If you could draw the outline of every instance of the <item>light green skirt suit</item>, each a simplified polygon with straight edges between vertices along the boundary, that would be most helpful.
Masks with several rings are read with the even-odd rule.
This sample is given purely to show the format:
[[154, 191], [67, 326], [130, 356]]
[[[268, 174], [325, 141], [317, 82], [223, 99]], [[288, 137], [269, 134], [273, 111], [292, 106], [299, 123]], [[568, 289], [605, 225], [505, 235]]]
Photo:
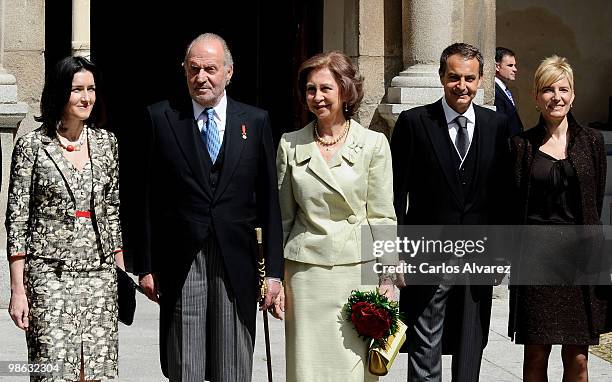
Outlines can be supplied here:
[[[288, 382], [363, 381], [377, 380], [367, 372], [366, 359], [368, 344], [358, 336], [353, 326], [342, 317], [341, 311], [352, 290], [376, 289], [376, 284], [364, 285], [362, 278], [362, 267], [372, 268], [374, 257], [368, 252], [362, 254], [361, 245], [362, 239], [377, 239], [375, 226], [396, 226], [393, 202], [391, 156], [388, 141], [383, 134], [365, 129], [352, 119], [346, 141], [328, 163], [323, 157], [313, 137], [313, 122], [296, 132], [284, 134], [279, 145], [277, 160], [279, 190], [284, 236], [286, 313], [286, 366]], [[383, 262], [394, 262], [396, 259], [382, 258]], [[362, 238], [362, 232], [367, 234], [368, 238]]]

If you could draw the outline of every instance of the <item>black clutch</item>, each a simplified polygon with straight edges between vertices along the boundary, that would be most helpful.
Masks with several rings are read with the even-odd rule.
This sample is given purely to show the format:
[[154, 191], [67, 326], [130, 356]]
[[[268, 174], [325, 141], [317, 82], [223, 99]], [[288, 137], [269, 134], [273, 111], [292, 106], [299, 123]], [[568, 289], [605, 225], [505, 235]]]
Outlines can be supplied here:
[[118, 267], [116, 267], [117, 279], [118, 301], [118, 320], [128, 326], [132, 324], [134, 317], [136, 305], [136, 290], [141, 288], [125, 271]]

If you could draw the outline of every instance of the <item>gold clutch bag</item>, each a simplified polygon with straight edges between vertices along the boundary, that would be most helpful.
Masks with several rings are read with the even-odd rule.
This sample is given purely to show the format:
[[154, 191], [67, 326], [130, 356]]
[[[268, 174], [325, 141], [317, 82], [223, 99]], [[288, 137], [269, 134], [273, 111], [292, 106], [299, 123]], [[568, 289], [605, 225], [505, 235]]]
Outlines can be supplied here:
[[398, 329], [396, 333], [388, 338], [386, 342], [386, 346], [384, 348], [378, 347], [370, 347], [368, 354], [368, 367], [371, 374], [378, 376], [383, 376], [387, 375], [401, 347], [406, 339], [406, 334], [407, 326], [400, 320], [398, 320]]

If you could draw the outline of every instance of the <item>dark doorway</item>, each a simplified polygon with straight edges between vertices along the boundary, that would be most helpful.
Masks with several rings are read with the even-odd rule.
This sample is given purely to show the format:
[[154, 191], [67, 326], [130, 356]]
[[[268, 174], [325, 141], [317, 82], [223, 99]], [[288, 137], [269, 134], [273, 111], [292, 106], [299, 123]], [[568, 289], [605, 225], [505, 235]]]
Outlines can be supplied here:
[[[104, 77], [104, 91], [107, 96], [109, 115], [109, 129], [117, 133], [120, 142], [122, 219], [124, 223], [137, 213], [130, 201], [139, 200], [143, 196], [138, 194], [138, 157], [142, 149], [141, 122], [146, 105], [175, 96], [188, 96], [181, 65], [187, 44], [199, 34], [208, 32], [218, 33], [226, 40], [234, 58], [234, 74], [227, 94], [236, 100], [261, 107], [269, 111], [276, 143], [283, 132], [295, 130], [303, 126], [306, 116], [297, 99], [294, 87], [297, 68], [308, 57], [322, 50], [323, 0], [268, 1], [262, 0], [216, 2], [177, 0], [170, 2], [149, 2], [138, 8], [124, 6], [126, 1], [106, 0], [91, 0], [91, 33], [92, 59], [99, 67]], [[124, 224], [124, 246], [130, 247], [130, 224]], [[126, 260], [129, 269], [130, 261], [128, 253]]]
[[59, 0], [55, 1], [45, 1], [45, 51], [44, 55], [46, 72], [58, 62], [71, 54], [72, 24], [72, 0]]
[[322, 50], [322, 0], [224, 2], [184, 1], [153, 3], [131, 10], [122, 6], [125, 2], [93, 0], [91, 15], [92, 58], [100, 67], [104, 77], [110, 112], [111, 130], [119, 131], [121, 136], [125, 134], [124, 129], [136, 130], [141, 110], [144, 106], [169, 97], [187, 94], [181, 64], [187, 44], [196, 36], [205, 32], [217, 33], [226, 39], [234, 58], [234, 75], [227, 94], [236, 100], [261, 107], [269, 111], [276, 141], [285, 132], [301, 127], [303, 122], [302, 109], [296, 101], [294, 86], [298, 65], [306, 58]]

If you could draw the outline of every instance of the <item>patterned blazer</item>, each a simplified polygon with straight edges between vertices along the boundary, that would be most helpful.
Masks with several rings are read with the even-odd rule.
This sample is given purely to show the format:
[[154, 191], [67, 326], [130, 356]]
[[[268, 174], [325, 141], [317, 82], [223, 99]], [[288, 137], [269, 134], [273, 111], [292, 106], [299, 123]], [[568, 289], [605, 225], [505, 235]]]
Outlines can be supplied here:
[[[34, 257], [52, 260], [65, 260], [70, 251], [74, 238], [76, 215], [76, 199], [68, 181], [70, 169], [62, 155], [61, 148], [46, 134], [43, 126], [19, 138], [16, 143], [13, 151], [6, 220], [7, 236], [8, 240], [7, 251], [8, 256], [23, 252], [29, 258]], [[114, 264], [113, 249], [122, 246], [121, 231], [119, 217], [118, 160], [117, 140], [111, 132], [90, 127], [88, 137], [92, 175], [93, 190], [91, 194], [92, 218], [104, 256], [104, 263]]]

